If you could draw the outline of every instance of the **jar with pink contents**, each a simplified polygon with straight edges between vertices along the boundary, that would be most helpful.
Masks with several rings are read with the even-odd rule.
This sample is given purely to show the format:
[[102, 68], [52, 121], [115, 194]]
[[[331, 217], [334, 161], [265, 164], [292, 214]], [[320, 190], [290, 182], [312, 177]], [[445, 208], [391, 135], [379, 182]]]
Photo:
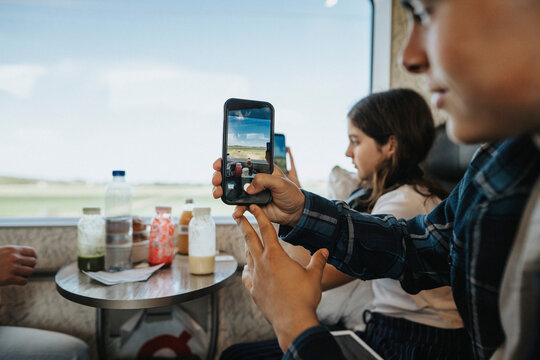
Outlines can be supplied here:
[[171, 217], [171, 206], [156, 206], [156, 214], [152, 220], [149, 239], [149, 245], [148, 262], [151, 266], [164, 263], [166, 267], [171, 265], [174, 255], [174, 229], [175, 225]]

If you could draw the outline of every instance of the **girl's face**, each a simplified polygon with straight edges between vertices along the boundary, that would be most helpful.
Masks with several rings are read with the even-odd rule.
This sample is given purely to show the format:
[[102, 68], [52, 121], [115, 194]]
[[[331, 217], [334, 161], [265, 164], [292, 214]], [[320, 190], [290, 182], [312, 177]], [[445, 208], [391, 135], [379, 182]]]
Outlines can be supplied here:
[[394, 151], [393, 142], [389, 141], [385, 145], [381, 146], [372, 138], [367, 135], [349, 120], [348, 127], [349, 145], [346, 152], [346, 156], [351, 158], [356, 169], [359, 180], [364, 180], [371, 181], [377, 169], [382, 162], [390, 157]]

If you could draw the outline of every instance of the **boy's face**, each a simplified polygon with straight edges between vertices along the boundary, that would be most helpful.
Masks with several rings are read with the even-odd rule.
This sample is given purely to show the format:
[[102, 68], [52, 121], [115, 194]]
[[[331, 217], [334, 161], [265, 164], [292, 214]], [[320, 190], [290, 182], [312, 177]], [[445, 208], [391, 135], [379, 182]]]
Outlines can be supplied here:
[[434, 105], [447, 111], [450, 116], [448, 129], [450, 135], [459, 141], [469, 143], [497, 140], [526, 132], [540, 133], [540, 1], [536, 0], [401, 0], [413, 18], [408, 40], [402, 54], [402, 63], [410, 72], [426, 74]]

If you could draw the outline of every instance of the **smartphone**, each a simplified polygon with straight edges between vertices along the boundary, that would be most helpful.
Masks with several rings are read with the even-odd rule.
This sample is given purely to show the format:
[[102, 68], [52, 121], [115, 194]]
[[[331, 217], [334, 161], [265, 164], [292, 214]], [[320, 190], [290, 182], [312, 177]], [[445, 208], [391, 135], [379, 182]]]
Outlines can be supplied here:
[[285, 138], [284, 134], [275, 133], [274, 138], [274, 164], [278, 166], [286, 175], [288, 172], [286, 157], [286, 147]]
[[230, 205], [246, 205], [250, 204], [265, 205], [271, 201], [271, 194], [268, 189], [254, 195], [250, 195], [244, 191], [257, 173], [273, 173], [274, 131], [274, 107], [268, 102], [231, 98], [224, 103], [223, 143], [222, 158], [222, 186], [223, 190], [222, 201]]

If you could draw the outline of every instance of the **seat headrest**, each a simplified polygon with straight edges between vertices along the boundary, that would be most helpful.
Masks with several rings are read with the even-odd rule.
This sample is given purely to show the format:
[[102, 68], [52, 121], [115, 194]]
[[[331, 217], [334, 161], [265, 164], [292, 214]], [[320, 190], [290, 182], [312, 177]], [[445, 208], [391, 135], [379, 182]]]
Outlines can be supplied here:
[[449, 191], [461, 180], [473, 156], [479, 145], [469, 145], [457, 144], [451, 141], [446, 133], [445, 123], [436, 127], [436, 134], [434, 143], [426, 159], [425, 168], [425, 173], [439, 182]]

